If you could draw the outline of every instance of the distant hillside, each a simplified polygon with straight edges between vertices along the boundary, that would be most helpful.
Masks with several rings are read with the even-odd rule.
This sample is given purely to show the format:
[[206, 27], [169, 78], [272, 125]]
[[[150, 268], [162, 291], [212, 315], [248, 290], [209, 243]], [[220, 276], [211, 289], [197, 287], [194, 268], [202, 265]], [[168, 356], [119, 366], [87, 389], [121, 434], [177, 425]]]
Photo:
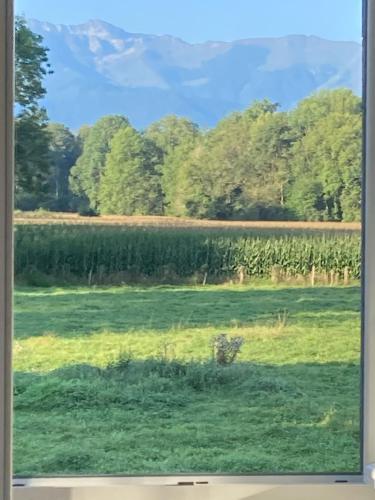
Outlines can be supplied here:
[[361, 46], [353, 42], [335, 42], [313, 37], [293, 35], [281, 38], [250, 39], [231, 42], [208, 42], [200, 44], [190, 44], [174, 37], [130, 33], [102, 21], [92, 21], [76, 26], [55, 25], [30, 19], [30, 28], [44, 37], [46, 46], [50, 48], [50, 59], [55, 73], [47, 79], [48, 97], [44, 100], [51, 120], [62, 122], [73, 128], [92, 123], [105, 114], [118, 113], [127, 115], [136, 127], [144, 127], [167, 114], [172, 113], [189, 117], [203, 126], [211, 126], [231, 111], [243, 109], [256, 99], [268, 98], [281, 104], [284, 109], [292, 107], [300, 100], [320, 88], [349, 87], [359, 95], [361, 91]]

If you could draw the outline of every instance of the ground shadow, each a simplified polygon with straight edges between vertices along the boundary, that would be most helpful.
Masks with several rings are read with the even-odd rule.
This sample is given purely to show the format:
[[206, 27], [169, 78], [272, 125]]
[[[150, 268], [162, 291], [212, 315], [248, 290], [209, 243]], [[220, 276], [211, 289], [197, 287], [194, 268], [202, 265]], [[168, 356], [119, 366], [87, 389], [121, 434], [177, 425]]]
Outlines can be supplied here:
[[355, 363], [300, 363], [280, 366], [248, 363], [238, 363], [228, 367], [221, 367], [212, 362], [190, 363], [152, 359], [141, 361], [122, 359], [104, 369], [83, 365], [73, 365], [47, 374], [15, 373], [15, 471], [17, 475], [97, 474], [240, 473], [341, 473], [358, 472], [360, 467], [360, 367]]
[[281, 311], [286, 311], [290, 320], [296, 323], [323, 324], [328, 327], [342, 321], [358, 318], [360, 310], [360, 287], [300, 287], [282, 288], [213, 287], [151, 287], [147, 288], [131, 287], [88, 289], [24, 289], [15, 294], [15, 329], [17, 338], [42, 335], [49, 331], [59, 336], [67, 336], [87, 334], [104, 331], [123, 332], [134, 330], [146, 331], [153, 330], [161, 331], [179, 327], [203, 327], [208, 326], [219, 327], [268, 321]]

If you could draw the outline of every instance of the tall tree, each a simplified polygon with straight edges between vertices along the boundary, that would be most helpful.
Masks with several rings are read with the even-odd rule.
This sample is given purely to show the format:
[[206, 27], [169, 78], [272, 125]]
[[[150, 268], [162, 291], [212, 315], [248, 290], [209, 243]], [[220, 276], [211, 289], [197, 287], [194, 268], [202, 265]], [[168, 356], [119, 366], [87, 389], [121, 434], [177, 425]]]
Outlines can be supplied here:
[[39, 207], [46, 199], [50, 186], [49, 182], [50, 170], [49, 142], [50, 140], [47, 128], [46, 116], [44, 110], [35, 110], [31, 113], [27, 112], [23, 112], [16, 117], [15, 124], [15, 199], [16, 207], [25, 210], [33, 210]]
[[[293, 156], [294, 172], [294, 179], [289, 196], [289, 205], [293, 207], [300, 218], [316, 220], [360, 220], [361, 191], [362, 123], [361, 115], [357, 113], [339, 112], [334, 111], [318, 121], [314, 127], [310, 128], [302, 139], [296, 143]], [[309, 199], [309, 205], [300, 198], [303, 191], [305, 199]], [[306, 180], [310, 178], [310, 189]]]
[[48, 49], [42, 45], [43, 41], [42, 37], [34, 33], [29, 29], [25, 20], [21, 17], [17, 17], [15, 25], [15, 96], [16, 104], [15, 135], [16, 139], [15, 146], [16, 167], [15, 172], [15, 184], [16, 204], [21, 205], [24, 199], [34, 197], [34, 204], [38, 202], [38, 198], [44, 196], [48, 190], [49, 164], [49, 137], [47, 129], [47, 116], [45, 110], [39, 106], [39, 100], [45, 96], [46, 91], [43, 85], [43, 79], [50, 71], [48, 60]]
[[185, 214], [194, 217], [222, 218], [226, 219], [239, 218], [275, 218], [281, 216], [285, 202], [285, 187], [288, 181], [289, 155], [293, 138], [286, 115], [276, 113], [277, 105], [267, 101], [257, 102], [243, 113], [235, 113], [220, 122], [216, 128], [205, 135], [190, 155], [186, 155], [185, 172], [181, 193]]
[[332, 113], [336, 113], [356, 115], [361, 114], [363, 107], [362, 99], [354, 94], [350, 89], [341, 88], [333, 90], [323, 90], [315, 93], [311, 96], [301, 101], [295, 109], [290, 114], [291, 123], [301, 135], [304, 135], [308, 130], [316, 125], [323, 118]]
[[288, 185], [290, 181], [291, 170], [290, 166], [292, 147], [296, 139], [295, 134], [289, 123], [287, 114], [273, 111], [261, 114], [252, 124], [249, 135], [249, 163], [251, 167], [247, 180], [248, 191], [252, 194], [252, 198], [258, 205], [260, 218], [266, 219], [271, 218], [283, 218], [289, 215], [285, 208]]
[[159, 121], [152, 124], [146, 131], [146, 136], [155, 142], [155, 143], [162, 151], [164, 155], [167, 155], [187, 139], [199, 135], [199, 128], [197, 124], [185, 118], [178, 117], [174, 115], [169, 115]]
[[172, 215], [180, 215], [184, 210], [180, 203], [181, 200], [180, 191], [182, 184], [181, 178], [183, 177], [184, 160], [193, 148], [200, 135], [199, 127], [190, 120], [170, 115], [151, 125], [146, 132], [146, 137], [153, 141], [160, 150], [162, 158], [161, 172], [162, 176], [161, 180], [164, 197], [164, 205], [165, 213]]
[[252, 105], [245, 110], [241, 115], [248, 121], [253, 122], [263, 115], [273, 114], [277, 112], [279, 105], [278, 103], [274, 103], [268, 99], [254, 101]]
[[17, 16], [15, 22], [15, 102], [25, 110], [30, 111], [35, 108], [38, 108], [38, 101], [45, 96], [46, 90], [43, 85], [43, 80], [45, 76], [51, 72], [48, 60], [48, 48], [43, 46], [43, 37], [32, 32], [28, 27], [26, 21], [23, 17]]
[[126, 117], [115, 115], [102, 117], [93, 127], [88, 130], [86, 128], [81, 136], [83, 139], [83, 152], [72, 169], [70, 175], [70, 185], [73, 192], [78, 196], [86, 196], [92, 209], [97, 211], [99, 207], [99, 194], [101, 178], [106, 161], [106, 157], [110, 150], [110, 144], [113, 137], [120, 129], [130, 127], [129, 122]]
[[159, 150], [155, 148], [154, 143], [129, 126], [120, 129], [114, 136], [110, 144], [110, 149], [100, 183], [99, 200], [100, 213], [105, 214], [130, 215], [139, 215], [162, 214], [162, 195], [158, 168], [160, 164]]
[[51, 172], [50, 180], [51, 190], [51, 199], [50, 208], [60, 211], [69, 211], [71, 208], [70, 204], [71, 200], [71, 193], [69, 187], [69, 180], [70, 170], [76, 162], [81, 152], [81, 147], [79, 138], [73, 135], [68, 128], [62, 124], [56, 123], [52, 123], [48, 125], [48, 131], [50, 135], [50, 150]]
[[81, 150], [83, 151], [83, 148], [85, 143], [89, 136], [91, 128], [89, 125], [82, 125], [78, 131], [77, 136], [78, 141], [80, 145]]

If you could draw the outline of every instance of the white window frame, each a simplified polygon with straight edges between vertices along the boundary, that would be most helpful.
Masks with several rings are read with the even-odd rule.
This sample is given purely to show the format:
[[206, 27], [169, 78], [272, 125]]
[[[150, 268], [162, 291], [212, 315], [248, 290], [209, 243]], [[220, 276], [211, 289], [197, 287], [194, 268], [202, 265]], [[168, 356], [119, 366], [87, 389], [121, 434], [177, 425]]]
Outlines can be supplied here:
[[191, 498], [195, 500], [211, 499], [220, 500], [256, 499], [263, 500], [360, 500], [375, 499], [375, 176], [375, 0], [367, 0], [367, 11], [364, 41], [367, 54], [365, 68], [366, 122], [365, 145], [365, 184], [364, 233], [365, 237], [363, 291], [364, 301], [363, 318], [363, 473], [358, 475], [342, 475], [216, 476], [90, 477], [12, 480], [12, 441], [11, 437], [12, 403], [12, 367], [11, 362], [12, 328], [13, 258], [13, 230], [12, 223], [13, 201], [13, 42], [13, 0], [0, 0], [0, 500], [85, 500], [120, 499], [175, 500]]

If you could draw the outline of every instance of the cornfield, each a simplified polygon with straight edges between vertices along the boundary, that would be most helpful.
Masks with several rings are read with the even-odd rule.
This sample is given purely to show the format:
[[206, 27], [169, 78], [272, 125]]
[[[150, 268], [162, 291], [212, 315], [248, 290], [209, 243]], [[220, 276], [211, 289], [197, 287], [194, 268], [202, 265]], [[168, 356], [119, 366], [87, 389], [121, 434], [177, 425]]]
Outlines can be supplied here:
[[360, 278], [361, 258], [361, 239], [358, 232], [324, 232], [276, 230], [226, 230], [195, 228], [164, 228], [59, 224], [29, 224], [16, 226], [15, 235], [15, 277], [21, 279], [48, 277], [56, 282], [107, 283], [138, 281], [149, 279], [172, 283], [178, 280], [186, 280], [194, 278], [199, 281], [232, 279], [239, 276], [249, 278], [269, 278], [275, 275], [286, 277], [307, 277], [313, 274], [339, 279], [356, 279]]

